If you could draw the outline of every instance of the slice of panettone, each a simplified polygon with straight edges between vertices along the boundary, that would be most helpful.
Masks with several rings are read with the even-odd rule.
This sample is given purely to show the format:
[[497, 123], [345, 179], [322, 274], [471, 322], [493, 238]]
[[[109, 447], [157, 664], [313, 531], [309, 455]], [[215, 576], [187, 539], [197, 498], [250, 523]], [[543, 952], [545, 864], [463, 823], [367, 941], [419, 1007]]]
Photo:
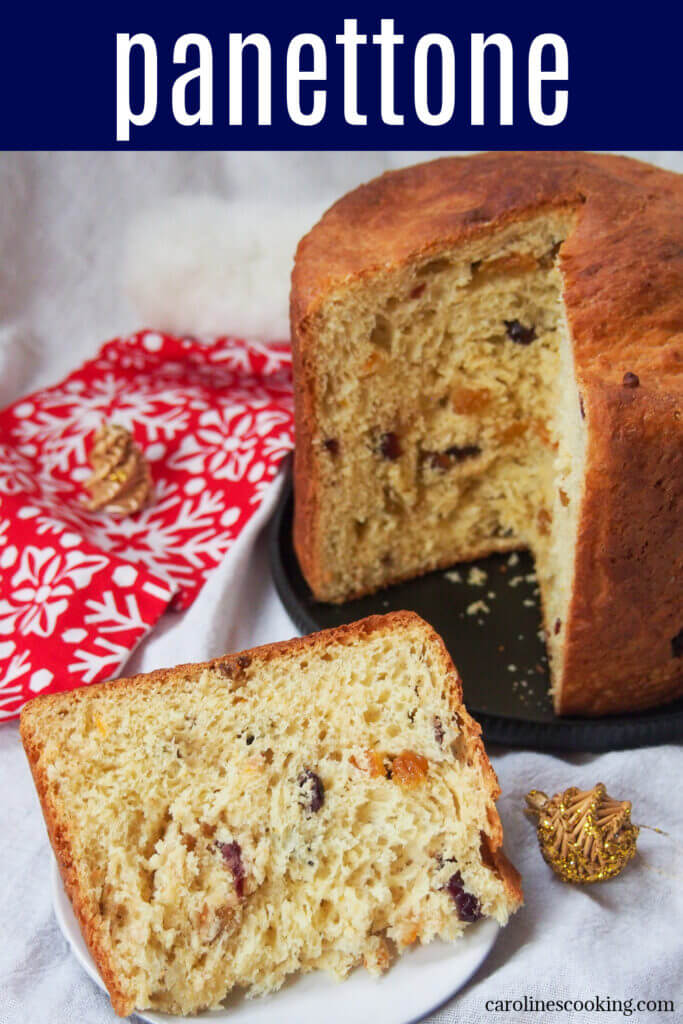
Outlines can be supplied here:
[[62, 876], [85, 938], [120, 1015], [150, 1008], [186, 1014], [219, 1004], [234, 987], [253, 995], [276, 990], [291, 973], [323, 969], [342, 978], [358, 963], [375, 972], [384, 970], [399, 951], [416, 941], [457, 940], [471, 923], [486, 915], [503, 924], [522, 901], [519, 876], [501, 851], [502, 830], [495, 803], [500, 790], [475, 723], [464, 708], [459, 677], [439, 636], [416, 614], [401, 612], [201, 664], [180, 667], [31, 701], [22, 714], [22, 736]]

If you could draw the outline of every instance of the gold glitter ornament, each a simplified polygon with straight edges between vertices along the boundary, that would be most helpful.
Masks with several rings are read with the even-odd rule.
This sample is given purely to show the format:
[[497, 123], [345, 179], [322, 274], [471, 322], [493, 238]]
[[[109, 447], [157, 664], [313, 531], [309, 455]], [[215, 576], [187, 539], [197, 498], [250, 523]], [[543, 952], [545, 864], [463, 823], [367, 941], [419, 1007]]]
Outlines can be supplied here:
[[639, 828], [630, 821], [631, 805], [630, 801], [618, 801], [609, 797], [603, 784], [599, 782], [593, 789], [584, 791], [572, 787], [550, 798], [542, 791], [532, 790], [527, 796], [527, 810], [538, 819], [537, 835], [543, 857], [563, 881], [582, 884], [607, 880], [619, 874], [627, 863], [635, 854]]
[[114, 423], [104, 423], [95, 434], [93, 446], [88, 456], [94, 471], [85, 484], [91, 494], [87, 507], [92, 511], [105, 511], [112, 514], [124, 516], [135, 513], [148, 504], [152, 491], [152, 481], [148, 463], [141, 449], [126, 429]]

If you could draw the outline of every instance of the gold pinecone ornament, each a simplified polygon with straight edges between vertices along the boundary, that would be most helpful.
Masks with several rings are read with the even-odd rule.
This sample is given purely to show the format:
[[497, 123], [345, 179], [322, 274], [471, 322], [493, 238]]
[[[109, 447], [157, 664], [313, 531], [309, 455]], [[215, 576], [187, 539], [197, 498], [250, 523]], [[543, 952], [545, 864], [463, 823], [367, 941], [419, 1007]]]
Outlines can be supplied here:
[[572, 787], [550, 798], [542, 791], [532, 790], [527, 796], [527, 810], [537, 818], [537, 835], [543, 857], [563, 881], [584, 884], [607, 880], [619, 874], [635, 853], [639, 828], [630, 821], [631, 805], [630, 801], [618, 801], [608, 796], [604, 784], [598, 783], [593, 789], [584, 791]]
[[152, 480], [148, 463], [141, 449], [128, 430], [114, 423], [104, 423], [96, 433], [89, 458], [94, 472], [85, 484], [91, 495], [88, 506], [91, 511], [104, 511], [113, 515], [125, 516], [135, 513], [148, 504], [152, 493]]

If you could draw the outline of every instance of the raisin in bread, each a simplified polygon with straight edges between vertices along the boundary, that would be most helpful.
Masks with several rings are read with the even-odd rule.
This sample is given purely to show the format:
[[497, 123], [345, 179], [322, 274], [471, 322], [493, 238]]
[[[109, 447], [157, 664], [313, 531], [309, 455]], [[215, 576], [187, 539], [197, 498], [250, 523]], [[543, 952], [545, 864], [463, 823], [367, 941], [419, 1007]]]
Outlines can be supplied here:
[[291, 308], [296, 391], [295, 544], [304, 574], [318, 600], [339, 601], [453, 563], [526, 546], [534, 553], [541, 590], [556, 709], [559, 713], [599, 714], [647, 707], [683, 694], [683, 620], [680, 585], [683, 556], [683, 413], [683, 177], [622, 157], [563, 153], [509, 153], [445, 159], [387, 174], [341, 199], [299, 245], [293, 274]]
[[61, 873], [86, 940], [119, 1015], [150, 1007], [185, 1014], [216, 1005], [236, 986], [253, 995], [277, 989], [291, 972], [324, 969], [341, 979], [358, 963], [380, 973], [397, 952], [417, 941], [456, 940], [470, 923], [485, 914], [503, 924], [521, 902], [520, 877], [501, 852], [502, 828], [494, 803], [500, 791], [475, 723], [463, 707], [459, 677], [439, 636], [413, 613], [398, 613], [217, 660], [33, 700], [21, 714], [22, 736]]

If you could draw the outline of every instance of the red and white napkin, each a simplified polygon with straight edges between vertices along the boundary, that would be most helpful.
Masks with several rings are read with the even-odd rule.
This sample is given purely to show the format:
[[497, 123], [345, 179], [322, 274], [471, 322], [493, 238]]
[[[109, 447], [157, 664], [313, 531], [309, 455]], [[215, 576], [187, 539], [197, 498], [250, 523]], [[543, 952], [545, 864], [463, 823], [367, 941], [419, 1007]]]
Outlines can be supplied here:
[[[67, 690], [115, 676], [129, 654], [169, 607], [185, 609], [193, 602], [211, 570], [219, 564], [261, 502], [293, 440], [291, 354], [287, 343], [262, 344], [224, 337], [209, 344], [149, 331], [107, 342], [96, 357], [57, 386], [35, 392], [0, 413], [0, 720], [15, 717], [25, 702], [36, 694]], [[82, 482], [91, 474], [87, 456], [94, 432], [106, 419], [130, 429], [149, 461], [154, 483], [154, 501], [145, 510], [124, 519], [86, 511]]]

